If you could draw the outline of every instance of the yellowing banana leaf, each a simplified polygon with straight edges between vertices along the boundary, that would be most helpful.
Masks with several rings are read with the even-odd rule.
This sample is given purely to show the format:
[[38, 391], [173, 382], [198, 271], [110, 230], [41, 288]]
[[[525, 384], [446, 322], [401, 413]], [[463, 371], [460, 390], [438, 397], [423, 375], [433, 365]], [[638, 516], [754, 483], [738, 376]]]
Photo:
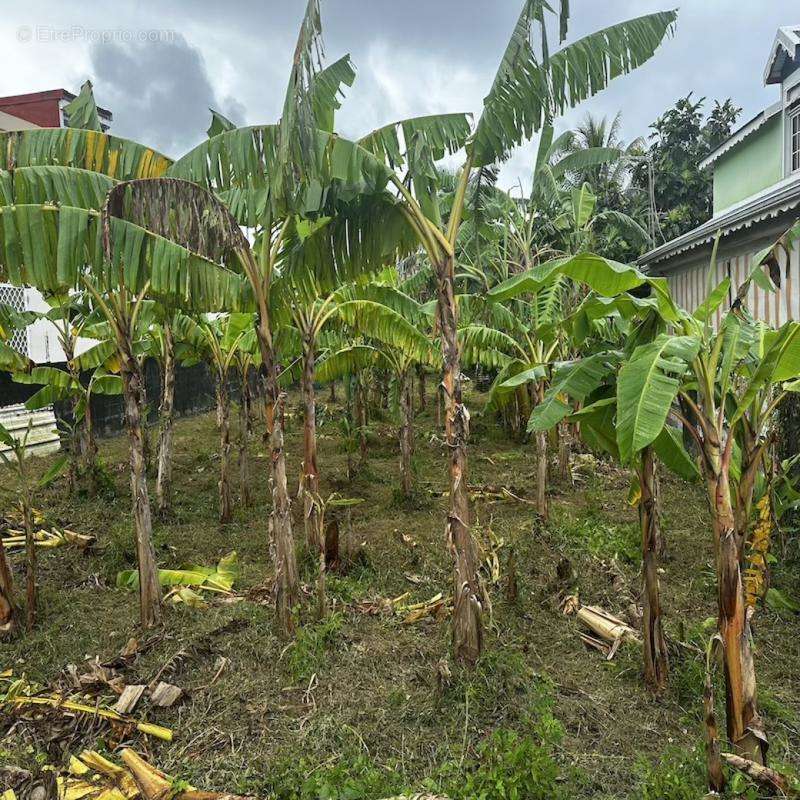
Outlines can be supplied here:
[[[177, 587], [197, 587], [201, 589], [224, 594], [230, 594], [234, 582], [238, 576], [238, 555], [233, 551], [221, 559], [216, 568], [204, 566], [192, 565], [182, 569], [159, 569], [159, 581], [162, 586]], [[118, 573], [116, 584], [118, 588], [137, 589], [139, 585], [138, 570], [127, 570]]]
[[207, 604], [202, 595], [195, 591], [190, 586], [179, 586], [170, 591], [164, 598], [165, 601], [169, 601], [176, 605], [181, 604], [196, 608], [207, 608]]

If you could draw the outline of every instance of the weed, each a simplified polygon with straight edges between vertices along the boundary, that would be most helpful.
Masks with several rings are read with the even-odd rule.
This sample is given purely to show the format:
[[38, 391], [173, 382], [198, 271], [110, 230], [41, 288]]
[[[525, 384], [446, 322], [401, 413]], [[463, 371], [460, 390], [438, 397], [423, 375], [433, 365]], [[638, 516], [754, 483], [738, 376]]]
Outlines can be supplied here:
[[705, 795], [707, 788], [705, 762], [703, 748], [698, 745], [689, 750], [669, 747], [654, 764], [641, 759], [636, 766], [640, 777], [639, 789], [636, 796], [642, 800], [694, 800]]
[[513, 731], [500, 729], [478, 746], [474, 757], [466, 765], [451, 761], [443, 766], [437, 779], [429, 783], [429, 788], [444, 792], [454, 800], [556, 800], [569, 797], [561, 783], [561, 771], [551, 752], [558, 739], [545, 729], [541, 729], [536, 737], [522, 736]]
[[295, 640], [287, 651], [286, 660], [287, 666], [292, 679], [298, 682], [307, 681], [313, 673], [319, 671], [323, 664], [326, 651], [336, 642], [344, 621], [343, 615], [339, 613], [334, 613], [322, 621], [315, 624], [310, 624], [299, 628]]
[[617, 558], [631, 564], [636, 564], [640, 558], [639, 528], [635, 523], [615, 524], [598, 514], [592, 507], [586, 515], [577, 518], [573, 517], [563, 518], [556, 524], [554, 534], [563, 538], [568, 546], [589, 552], [593, 556], [606, 559]]

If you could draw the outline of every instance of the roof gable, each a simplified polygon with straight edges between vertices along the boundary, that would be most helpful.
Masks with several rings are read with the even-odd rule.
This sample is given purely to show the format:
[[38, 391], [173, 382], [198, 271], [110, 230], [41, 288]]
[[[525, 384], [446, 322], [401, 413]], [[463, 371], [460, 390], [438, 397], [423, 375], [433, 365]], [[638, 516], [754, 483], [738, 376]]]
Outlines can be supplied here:
[[800, 67], [800, 25], [782, 27], [778, 29], [776, 36], [764, 74], [764, 84], [781, 84], [788, 75]]

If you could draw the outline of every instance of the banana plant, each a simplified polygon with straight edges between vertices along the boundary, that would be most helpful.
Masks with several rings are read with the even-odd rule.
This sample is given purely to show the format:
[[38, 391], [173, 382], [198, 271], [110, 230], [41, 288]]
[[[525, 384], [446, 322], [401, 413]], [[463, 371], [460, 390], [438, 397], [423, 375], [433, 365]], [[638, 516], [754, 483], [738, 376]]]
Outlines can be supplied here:
[[148, 297], [200, 311], [238, 308], [244, 295], [239, 252], [250, 247], [226, 208], [207, 191], [188, 182], [161, 180], [171, 161], [150, 148], [93, 129], [34, 129], [0, 134], [5, 169], [0, 172], [0, 212], [4, 222], [0, 242], [0, 264], [4, 279], [18, 285], [33, 285], [47, 296], [64, 296], [72, 290], [86, 290], [110, 326], [122, 381], [131, 456], [131, 483], [140, 585], [141, 623], [147, 628], [157, 623], [161, 615], [161, 591], [157, 579], [143, 447], [141, 370], [133, 349], [137, 320]]
[[[551, 283], [537, 287], [535, 292], [514, 297], [513, 309], [491, 299], [491, 290], [485, 298], [473, 298], [461, 304], [468, 316], [462, 318], [466, 324], [458, 329], [464, 364], [479, 365], [497, 372], [490, 390], [488, 408], [510, 415], [512, 429], [520, 436], [532, 407], [541, 402], [550, 378], [550, 364], [564, 349], [564, 334], [560, 326], [566, 282], [557, 276]], [[545, 432], [537, 432], [536, 509], [543, 521], [548, 517], [547, 487], [548, 483], [548, 442]]]
[[[95, 493], [102, 473], [94, 431], [91, 402], [93, 395], [121, 395], [121, 380], [104, 362], [112, 366], [111, 357], [114, 348], [107, 323], [101, 321], [97, 310], [91, 308], [84, 295], [76, 292], [69, 295], [54, 295], [47, 298], [51, 309], [35, 317], [51, 322], [56, 330], [60, 345], [65, 355], [65, 369], [49, 366], [41, 366], [12, 374], [13, 381], [20, 383], [43, 386], [24, 403], [28, 410], [39, 410], [59, 401], [70, 403], [72, 421], [60, 423], [66, 426], [69, 437], [69, 457], [68, 482], [71, 493], [75, 491], [79, 478], [84, 478], [90, 495]], [[89, 341], [100, 340], [86, 351], [88, 355], [83, 361], [75, 354], [81, 338]], [[81, 376], [83, 369], [92, 370], [88, 380]], [[100, 361], [94, 359], [99, 353]]]
[[[752, 280], [769, 292], [780, 273], [775, 267], [800, 234], [797, 226], [753, 258], [750, 275], [738, 289], [737, 296], [715, 331], [710, 318], [726, 299], [730, 289], [728, 277], [714, 288], [709, 281], [716, 267], [716, 243], [712, 255], [706, 299], [692, 315], [676, 307], [663, 278], [648, 279], [632, 267], [613, 266], [599, 281], [605, 286], [600, 291], [616, 302], [630, 302], [624, 292], [649, 282], [654, 306], [663, 322], [674, 329], [636, 347], [620, 373], [617, 396], [616, 439], [622, 461], [629, 462], [662, 436], [669, 417], [678, 421], [697, 444], [701, 471], [708, 491], [717, 574], [719, 636], [722, 641], [726, 682], [726, 725], [728, 739], [737, 753], [762, 765], [766, 762], [767, 737], [757, 704], [751, 630], [742, 577], [742, 564], [749, 523], [754, 479], [763, 462], [775, 413], [789, 393], [800, 390], [800, 323], [790, 322], [774, 331], [752, 321], [745, 308], [745, 299]], [[535, 281], [556, 270], [589, 283], [588, 262], [584, 258], [544, 266], [520, 280]], [[713, 789], [720, 790], [721, 766], [710, 764], [709, 779]], [[719, 748], [715, 741], [708, 750], [712, 758]]]
[[318, 371], [318, 379], [325, 381], [341, 378], [363, 369], [382, 369], [388, 371], [396, 385], [400, 419], [398, 434], [400, 457], [401, 494], [406, 501], [414, 495], [412, 461], [414, 448], [413, 427], [412, 374], [417, 367], [440, 367], [439, 357], [431, 346], [431, 318], [424, 306], [394, 286], [373, 283], [365, 285], [345, 287], [337, 293], [336, 315], [354, 334], [361, 337], [362, 341], [330, 352], [320, 364]]
[[[630, 374], [637, 369], [636, 353], [666, 334], [666, 324], [659, 314], [657, 302], [625, 295], [616, 302], [590, 294], [567, 322], [585, 354], [580, 358], [556, 366], [551, 386], [531, 415], [528, 426], [531, 431], [546, 431], [554, 428], [566, 419], [578, 424], [583, 438], [594, 449], [607, 453], [632, 472], [632, 496], [638, 508], [642, 547], [643, 648], [645, 681], [648, 688], [658, 695], [666, 689], [668, 677], [668, 657], [663, 628], [658, 561], [663, 549], [657, 468], [657, 458], [675, 473], [688, 480], [699, 479], [698, 469], [682, 446], [677, 429], [665, 425], [657, 438], [638, 452], [623, 457], [617, 434], [630, 389]], [[677, 340], [669, 347], [679, 349], [682, 343]], [[618, 325], [601, 324], [613, 319]]]
[[254, 327], [250, 327], [242, 337], [234, 356], [234, 364], [239, 377], [240, 395], [239, 400], [238, 451], [240, 494], [242, 505], [246, 508], [251, 506], [253, 501], [250, 473], [249, 445], [253, 432], [253, 398], [251, 384], [251, 375], [260, 365], [260, 356]]
[[361, 273], [366, 263], [380, 267], [393, 260], [398, 247], [391, 243], [405, 228], [402, 218], [388, 198], [381, 198], [387, 181], [386, 169], [369, 153], [333, 133], [334, 114], [342, 87], [352, 84], [355, 73], [347, 55], [323, 69], [317, 62], [321, 23], [318, 0], [309, 0], [298, 38], [281, 117], [277, 124], [235, 129], [223, 124], [211, 128], [212, 137], [178, 160], [169, 170], [171, 176], [190, 180], [213, 191], [252, 234], [255, 250], [241, 261], [258, 318], [256, 331], [260, 349], [262, 385], [267, 404], [271, 455], [269, 461], [273, 501], [269, 530], [275, 571], [276, 613], [277, 628], [285, 635], [294, 630], [294, 608], [299, 604], [300, 592], [292, 532], [283, 440], [283, 407], [286, 400], [277, 383], [272, 296], [273, 282], [289, 257], [286, 245], [295, 232], [312, 223], [316, 228], [307, 255], [312, 267], [308, 273], [318, 278], [325, 272], [331, 281], [345, 281], [351, 269]]
[[[392, 167], [391, 183], [399, 199], [399, 205], [426, 254], [437, 279], [437, 323], [441, 338], [444, 366], [443, 383], [447, 407], [445, 433], [450, 454], [450, 506], [447, 517], [447, 538], [454, 562], [455, 607], [453, 617], [453, 642], [456, 659], [475, 663], [483, 648], [482, 591], [478, 581], [476, 549], [470, 534], [466, 452], [469, 416], [463, 404], [458, 337], [458, 312], [455, 287], [455, 249], [472, 172], [507, 158], [512, 149], [552, 122], [553, 117], [604, 88], [612, 77], [628, 73], [649, 59], [675, 24], [675, 12], [654, 13], [598, 31], [551, 54], [546, 23], [552, 9], [544, 0], [525, 0], [475, 128], [470, 130], [466, 118], [449, 115], [423, 120], [407, 120], [378, 130], [360, 142]], [[435, 161], [447, 150], [456, 151], [465, 144], [466, 155], [447, 214], [439, 206]], [[562, 2], [557, 15], [560, 41], [567, 37], [570, 4]], [[398, 142], [402, 135], [406, 153]]]
[[233, 518], [232, 493], [230, 483], [231, 438], [230, 433], [230, 392], [229, 387], [230, 375], [242, 343], [248, 332], [254, 328], [253, 314], [240, 312], [228, 314], [203, 317], [196, 321], [187, 315], [182, 315], [176, 322], [175, 328], [178, 339], [185, 343], [184, 359], [187, 364], [192, 361], [187, 352], [193, 351], [195, 362], [206, 361], [211, 365], [214, 377], [216, 402], [216, 419], [220, 438], [219, 442], [220, 472], [218, 485], [219, 495], [219, 524], [229, 524]]
[[[35, 625], [37, 607], [36, 560], [33, 511], [36, 490], [46, 487], [61, 474], [69, 461], [65, 454], [56, 459], [40, 480], [36, 481], [29, 471], [27, 446], [31, 428], [30, 422], [22, 437], [16, 437], [0, 423], [0, 443], [6, 448], [0, 451], [0, 458], [15, 480], [17, 497], [25, 535], [26, 587], [26, 625], [29, 633]], [[11, 574], [4, 548], [0, 542], [0, 633], [8, 637], [14, 633], [16, 625], [16, 611]]]

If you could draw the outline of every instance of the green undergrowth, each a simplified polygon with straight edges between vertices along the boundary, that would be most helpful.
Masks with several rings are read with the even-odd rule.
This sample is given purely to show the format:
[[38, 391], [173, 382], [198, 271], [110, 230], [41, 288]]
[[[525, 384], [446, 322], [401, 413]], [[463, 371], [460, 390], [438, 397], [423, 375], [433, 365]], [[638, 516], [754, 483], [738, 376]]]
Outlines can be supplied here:
[[[341, 566], [326, 577], [330, 616], [317, 622], [315, 604], [316, 558], [305, 552], [303, 524], [296, 501], [294, 524], [303, 590], [296, 638], [286, 641], [275, 634], [269, 592], [272, 576], [268, 546], [267, 452], [259, 434], [250, 443], [253, 506], [242, 506], [234, 468], [234, 521], [222, 527], [217, 522], [218, 439], [212, 414], [177, 421], [173, 510], [154, 522], [154, 543], [159, 566], [212, 565], [235, 549], [239, 560], [238, 603], [210, 602], [207, 608], [166, 607], [163, 631], [121, 676], [126, 683], [148, 683], [175, 653], [188, 653], [170, 679], [188, 691], [187, 699], [172, 709], [154, 709], [144, 700], [136, 713], [175, 732], [171, 743], [131, 739], [164, 771], [201, 788], [283, 800], [375, 800], [405, 792], [429, 791], [460, 800], [641, 800], [702, 798], [702, 691], [707, 619], [715, 617], [713, 554], [703, 490], [667, 478], [662, 485], [667, 553], [661, 576], [666, 629], [670, 640], [671, 676], [666, 694], [656, 701], [643, 689], [640, 648], [624, 644], [611, 662], [582, 643], [574, 616], [562, 614], [556, 565], [567, 564], [569, 591], [620, 616], [639, 591], [639, 543], [636, 510], [627, 503], [629, 475], [601, 461], [551, 489], [551, 521], [542, 525], [529, 504], [536, 480], [532, 445], [511, 442], [481, 410], [483, 397], [470, 392], [466, 399], [474, 412], [469, 454], [470, 486], [508, 487], [521, 501], [480, 496], [473, 508], [473, 531], [499, 564], [499, 581], [489, 586], [484, 655], [474, 669], [453, 662], [448, 621], [426, 618], [412, 625], [386, 610], [385, 600], [405, 595], [409, 604], [452, 593], [451, 562], [444, 535], [448, 461], [430, 407], [417, 418], [414, 499], [400, 503], [396, 423], [386, 411], [371, 420], [367, 457], [348, 481], [340, 404], [327, 402], [319, 443], [321, 494], [361, 499], [340, 527]], [[0, 648], [0, 668], [51, 685], [70, 663], [83, 669], [87, 658], [113, 659], [131, 637], [149, 640], [138, 628], [137, 594], [116, 587], [116, 574], [136, 565], [130, 506], [126, 440], [122, 437], [100, 442], [112, 489], [95, 498], [70, 498], [62, 481], [42, 492], [37, 502], [51, 523], [97, 536], [97, 547], [86, 553], [67, 546], [40, 553], [40, 615], [34, 632]], [[797, 615], [764, 609], [754, 619], [759, 694], [775, 763], [797, 766], [800, 749], [800, 640]], [[49, 728], [34, 735], [16, 729], [0, 744], [0, 762], [29, 767], [62, 761], [79, 746], [114, 746], [103, 734], [71, 730], [64, 736]], [[798, 544], [789, 539], [772, 583], [790, 596], [798, 596]], [[296, 492], [302, 451], [300, 419], [288, 418], [286, 449], [291, 493]], [[511, 548], [516, 566], [517, 598], [506, 597]], [[22, 561], [12, 557], [17, 586], [25, 585]], [[9, 509], [14, 499], [0, 480], [0, 501]], [[49, 461], [33, 462], [43, 472]]]

